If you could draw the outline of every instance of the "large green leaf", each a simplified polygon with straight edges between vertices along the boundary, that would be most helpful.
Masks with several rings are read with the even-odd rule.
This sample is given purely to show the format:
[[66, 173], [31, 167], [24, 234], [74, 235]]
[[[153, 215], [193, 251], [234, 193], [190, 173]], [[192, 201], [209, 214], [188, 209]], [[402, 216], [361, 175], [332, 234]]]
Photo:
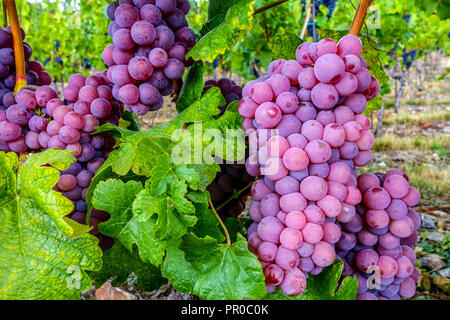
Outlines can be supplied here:
[[109, 279], [114, 277], [112, 285], [117, 286], [126, 282], [128, 278], [132, 273], [136, 275], [137, 279], [137, 284], [141, 290], [149, 291], [157, 289], [168, 281], [161, 276], [160, 270], [154, 266], [150, 264], [142, 262], [135, 250], [132, 252], [128, 251], [119, 241], [115, 241], [113, 247], [104, 253], [102, 270], [95, 272], [91, 272], [90, 275], [96, 282], [96, 286], [99, 287]]
[[[187, 55], [187, 58], [191, 57], [196, 60], [208, 61], [212, 63], [217, 56], [224, 53], [235, 45], [243, 31], [251, 30], [253, 21], [253, 3], [257, 0], [242, 0], [234, 2], [236, 3], [228, 9], [223, 21], [203, 36]], [[216, 21], [220, 19], [214, 18]]]
[[90, 287], [91, 283], [86, 270], [98, 270], [101, 266], [101, 251], [98, 245], [98, 239], [86, 233], [90, 229], [64, 217], [73, 210], [73, 203], [52, 189], [59, 179], [59, 170], [65, 170], [75, 160], [68, 151], [53, 149], [30, 156], [21, 167], [15, 154], [0, 152], [0, 299], [80, 299], [79, 292]]
[[332, 265], [326, 268], [318, 275], [314, 276], [310, 275], [307, 280], [307, 284], [305, 292], [303, 294], [293, 297], [284, 295], [279, 288], [274, 292], [266, 296], [265, 299], [272, 300], [355, 300], [358, 286], [358, 282], [356, 277], [345, 277], [339, 286], [343, 264], [341, 260], [337, 259]]
[[178, 112], [182, 112], [189, 106], [197, 100], [199, 100], [203, 91], [204, 83], [203, 77], [204, 73], [204, 66], [202, 61], [196, 61], [189, 69], [187, 75], [183, 83], [183, 86], [181, 90], [180, 95], [178, 99], [176, 108]]
[[169, 250], [162, 270], [164, 276], [168, 278], [177, 290], [184, 292], [192, 292], [203, 299], [227, 300], [248, 298], [253, 299], [261, 299], [266, 293], [262, 268], [255, 255], [248, 251], [246, 242], [242, 235], [237, 234], [237, 241], [229, 246], [221, 244], [211, 237], [199, 238], [193, 234], [189, 234], [184, 237], [179, 249], [173, 247]]

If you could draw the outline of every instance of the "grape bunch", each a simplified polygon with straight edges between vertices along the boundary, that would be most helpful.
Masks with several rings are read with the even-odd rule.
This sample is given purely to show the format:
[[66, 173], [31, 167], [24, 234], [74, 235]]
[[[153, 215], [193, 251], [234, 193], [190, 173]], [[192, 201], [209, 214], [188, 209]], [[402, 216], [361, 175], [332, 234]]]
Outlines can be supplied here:
[[[14, 104], [14, 89], [16, 84], [15, 57], [13, 47], [13, 42], [10, 25], [4, 29], [0, 28], [0, 110], [4, 110], [13, 104]], [[28, 85], [36, 85], [40, 86], [45, 85], [49, 85], [52, 81], [51, 76], [45, 71], [40, 63], [36, 61], [30, 61], [32, 54], [31, 46], [27, 42], [23, 42], [24, 53], [25, 57], [26, 79]], [[23, 41], [25, 38], [25, 33], [23, 29], [21, 29], [22, 37]]]
[[[32, 98], [27, 98], [22, 93], [15, 96], [14, 91], [16, 81], [14, 52], [12, 48], [12, 39], [10, 27], [3, 29], [0, 28], [0, 151], [8, 152], [10, 151], [18, 153], [25, 152], [28, 148], [33, 149], [39, 149], [35, 142], [36, 134], [43, 130], [39, 129], [47, 123], [45, 118], [41, 116], [41, 109], [46, 106], [38, 104], [32, 92], [28, 91], [25, 95], [29, 95]], [[26, 78], [29, 85], [43, 85], [50, 84], [52, 80], [50, 76], [43, 68], [39, 62], [29, 60], [32, 53], [31, 47], [24, 41], [25, 63], [27, 71]], [[25, 34], [22, 29], [22, 35], [25, 39]], [[42, 90], [38, 92], [41, 94]]]
[[[222, 163], [225, 161], [217, 159], [220, 165], [220, 171], [212, 183], [207, 188], [210, 194], [213, 205], [222, 219], [225, 220], [229, 217], [237, 217], [245, 210], [247, 197], [250, 193], [250, 185], [254, 178], [247, 173], [245, 168], [245, 164], [233, 163]], [[227, 78], [223, 78], [219, 80], [207, 80], [204, 86], [203, 93], [213, 87], [219, 87], [226, 101], [226, 105], [219, 107], [222, 115], [231, 102], [240, 100], [242, 97], [242, 88], [233, 81]]]
[[141, 115], [160, 109], [163, 104], [163, 96], [167, 96], [174, 92], [175, 82], [183, 77], [188, 62], [185, 58], [186, 54], [196, 43], [195, 34], [188, 26], [186, 16], [190, 10], [189, 0], [120, 0], [118, 6], [115, 1], [109, 5], [107, 11], [108, 16], [112, 21], [109, 26], [109, 33], [114, 43], [106, 47], [103, 53], [103, 59], [108, 68], [107, 77], [113, 84], [113, 96], [119, 101], [123, 103], [128, 111]]
[[304, 43], [297, 49], [296, 60], [275, 60], [268, 66], [268, 76], [249, 82], [243, 89], [243, 97], [239, 106], [239, 112], [244, 118], [241, 126], [249, 135], [250, 155], [246, 163], [247, 170], [252, 176], [261, 176], [252, 189], [253, 203], [249, 211], [254, 223], [248, 230], [249, 249], [257, 255], [264, 269], [267, 291], [272, 292], [278, 285], [286, 295], [299, 295], [305, 290], [307, 273], [315, 275], [321, 272], [323, 268], [332, 264], [336, 257], [335, 244], [341, 239], [341, 229], [338, 222], [349, 223], [357, 213], [355, 207], [361, 200], [361, 194], [357, 187], [357, 167], [367, 164], [372, 156], [370, 150], [374, 143], [374, 136], [369, 132], [370, 120], [363, 114], [368, 101], [375, 98], [380, 90], [378, 81], [368, 71], [366, 61], [361, 57], [362, 43], [358, 37], [349, 34], [336, 43], [330, 39], [323, 39], [316, 43]]
[[[414, 187], [410, 186], [408, 177], [404, 172], [394, 169], [385, 173], [364, 173], [358, 177], [358, 187], [363, 195], [363, 200], [357, 207], [357, 215], [348, 223], [342, 223], [342, 237], [337, 244], [337, 254], [344, 262], [343, 276], [356, 275], [359, 283], [357, 300], [396, 300], [413, 297], [420, 274], [414, 266], [416, 259], [414, 247], [418, 237], [417, 230], [421, 224], [420, 216], [414, 211], [408, 208], [418, 204], [420, 200], [420, 194]], [[379, 277], [378, 285], [370, 279], [373, 275]]]

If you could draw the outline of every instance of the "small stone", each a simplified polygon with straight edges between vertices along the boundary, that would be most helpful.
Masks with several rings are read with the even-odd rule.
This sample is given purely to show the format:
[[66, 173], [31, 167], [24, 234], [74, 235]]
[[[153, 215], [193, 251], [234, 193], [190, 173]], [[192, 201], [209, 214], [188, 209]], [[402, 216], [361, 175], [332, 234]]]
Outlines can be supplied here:
[[419, 259], [418, 261], [422, 267], [428, 270], [438, 271], [439, 270], [443, 269], [446, 265], [446, 263], [444, 262], [442, 257], [436, 254], [430, 254]]
[[449, 278], [450, 278], [450, 267], [443, 269], [439, 271], [439, 274], [444, 277]]
[[433, 231], [428, 233], [425, 238], [428, 240], [437, 242], [441, 242], [443, 241], [445, 237], [443, 233], [437, 231]]
[[422, 216], [422, 227], [425, 228], [429, 228], [431, 229], [436, 227], [434, 220], [428, 215], [424, 214]]
[[97, 300], [137, 300], [137, 297], [130, 293], [118, 287], [115, 287], [111, 285], [111, 280], [109, 280], [103, 284], [99, 289], [97, 289], [95, 294]]

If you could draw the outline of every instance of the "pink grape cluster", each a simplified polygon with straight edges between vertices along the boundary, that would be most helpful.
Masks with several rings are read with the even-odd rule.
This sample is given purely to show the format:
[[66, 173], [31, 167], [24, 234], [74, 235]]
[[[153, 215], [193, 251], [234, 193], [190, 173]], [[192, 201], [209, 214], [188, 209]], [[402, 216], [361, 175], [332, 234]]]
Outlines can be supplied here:
[[[13, 44], [10, 27], [4, 29], [0, 28], [0, 151], [8, 152], [11, 151], [19, 153], [36, 146], [33, 140], [36, 134], [40, 132], [40, 126], [45, 122], [44, 118], [40, 116], [42, 106], [37, 103], [36, 99], [32, 98], [30, 102], [24, 103], [21, 95], [14, 95], [14, 89], [16, 84], [15, 61], [14, 52], [12, 48]], [[38, 61], [29, 61], [32, 53], [31, 47], [24, 41], [25, 65], [27, 70], [26, 79], [28, 84], [33, 85], [46, 85], [51, 83], [51, 78]], [[25, 38], [25, 34], [22, 29], [23, 40]], [[38, 94], [42, 93], [41, 89]]]
[[[420, 216], [414, 211], [408, 208], [418, 204], [420, 200], [420, 193], [410, 185], [408, 176], [402, 171], [394, 169], [389, 171], [385, 174], [364, 173], [358, 177], [358, 187], [363, 195], [363, 200], [357, 207], [357, 215], [348, 223], [342, 223], [342, 237], [336, 245], [338, 249], [337, 254], [344, 262], [343, 276], [356, 275], [359, 283], [357, 300], [398, 300], [402, 298], [410, 298], [414, 296], [420, 273], [414, 266], [416, 259], [414, 248], [418, 237], [417, 230], [421, 224]], [[374, 282], [378, 276], [378, 285]]]
[[103, 60], [109, 68], [107, 74], [109, 81], [113, 83], [113, 95], [116, 99], [124, 104], [128, 111], [141, 115], [160, 109], [163, 104], [163, 96], [169, 95], [174, 92], [175, 82], [183, 77], [187, 63], [185, 57], [187, 53], [196, 43], [195, 34], [188, 26], [186, 16], [190, 10], [189, 0], [120, 0], [118, 5], [114, 1], [108, 6], [107, 13], [112, 22], [109, 26], [109, 33], [113, 40], [113, 44], [106, 47], [103, 53]]
[[296, 51], [296, 60], [276, 60], [269, 65], [268, 76], [248, 83], [243, 90], [243, 97], [239, 106], [239, 112], [244, 118], [242, 126], [249, 134], [250, 154], [246, 164], [247, 170], [252, 176], [262, 176], [252, 188], [253, 202], [249, 213], [254, 222], [248, 232], [249, 247], [258, 257], [263, 267], [267, 290], [271, 293], [278, 285], [286, 295], [299, 295], [305, 290], [307, 274], [317, 274], [336, 260], [335, 245], [341, 238], [341, 230], [337, 222], [349, 223], [357, 213], [355, 207], [361, 200], [361, 193], [356, 187], [357, 167], [367, 164], [371, 159], [370, 149], [374, 143], [373, 135], [369, 132], [370, 120], [361, 113], [366, 109], [367, 101], [375, 98], [380, 90], [378, 82], [367, 70], [367, 65], [361, 56], [362, 44], [358, 37], [348, 34], [337, 43], [330, 39], [324, 39], [316, 43], [304, 43]]
[[[13, 42], [10, 25], [4, 29], [0, 28], [0, 110], [4, 110], [15, 103], [14, 100], [14, 89], [16, 84], [15, 57], [13, 47]], [[27, 85], [39, 85], [37, 86], [49, 85], [52, 81], [51, 76], [45, 71], [40, 63], [36, 61], [30, 61], [32, 54], [32, 50], [30, 45], [24, 41], [23, 44], [25, 58], [26, 76]], [[25, 38], [25, 33], [23, 29], [21, 29], [23, 41]]]

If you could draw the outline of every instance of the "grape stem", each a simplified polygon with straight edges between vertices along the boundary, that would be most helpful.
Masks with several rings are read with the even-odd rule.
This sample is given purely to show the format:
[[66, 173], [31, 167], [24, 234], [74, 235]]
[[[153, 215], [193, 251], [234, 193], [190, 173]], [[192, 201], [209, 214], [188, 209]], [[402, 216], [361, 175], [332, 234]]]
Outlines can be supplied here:
[[[238, 192], [236, 196], [237, 197], [239, 197], [243, 192], [249, 188], [255, 183], [257, 179], [256, 179], [250, 183], [245, 187]], [[217, 211], [219, 211], [232, 200], [236, 198], [233, 197], [231, 197], [228, 199], [217, 208]]]
[[222, 228], [225, 234], [227, 242], [227, 246], [231, 246], [231, 241], [229, 233], [227, 229], [222, 220], [218, 214], [211, 200], [211, 198], [209, 198], [208, 202], [215, 216]]
[[361, 0], [359, 3], [358, 7], [351, 26], [349, 32], [349, 34], [359, 36], [360, 32], [365, 20], [367, 13], [367, 11], [371, 4], [373, 0]]
[[255, 10], [253, 14], [254, 15], [255, 15], [262, 12], [270, 9], [290, 0], [280, 0], [275, 2], [274, 2], [270, 4], [264, 6], [260, 8]]
[[15, 92], [18, 92], [22, 87], [27, 85], [26, 79], [25, 58], [22, 35], [15, 0], [4, 0], [5, 2], [9, 18], [13, 40], [13, 45], [15, 58], [16, 70], [16, 79]]

